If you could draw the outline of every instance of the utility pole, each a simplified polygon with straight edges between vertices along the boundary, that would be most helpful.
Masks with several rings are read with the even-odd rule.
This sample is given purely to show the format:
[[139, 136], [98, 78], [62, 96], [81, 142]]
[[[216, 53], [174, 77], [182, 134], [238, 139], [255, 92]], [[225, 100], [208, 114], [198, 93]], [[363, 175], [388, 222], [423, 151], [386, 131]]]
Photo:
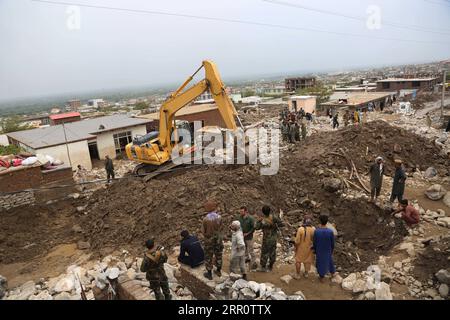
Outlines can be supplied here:
[[443, 72], [442, 90], [441, 108], [441, 118], [443, 118], [444, 108], [445, 93], [446, 85], [446, 69], [444, 69]]
[[72, 169], [72, 164], [69, 151], [67, 140], [67, 138], [66, 134], [64, 120], [62, 123], [62, 126], [64, 134], [66, 148], [69, 161], [70, 166]]

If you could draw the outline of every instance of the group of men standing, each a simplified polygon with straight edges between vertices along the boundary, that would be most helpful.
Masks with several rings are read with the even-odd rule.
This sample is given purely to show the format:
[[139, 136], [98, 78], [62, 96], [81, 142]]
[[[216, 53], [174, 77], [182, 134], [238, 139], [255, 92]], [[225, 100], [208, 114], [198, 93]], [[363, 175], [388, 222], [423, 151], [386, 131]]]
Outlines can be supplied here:
[[291, 112], [286, 108], [281, 111], [280, 116], [281, 125], [280, 127], [283, 141], [291, 143], [306, 139], [307, 133], [307, 127], [305, 121], [306, 120], [312, 121], [313, 115], [309, 113], [305, 113], [302, 108], [297, 112], [293, 111]]
[[[405, 190], [405, 184], [407, 177], [403, 168], [402, 161], [399, 159], [394, 160], [395, 167], [395, 171], [393, 179], [393, 184], [390, 199], [391, 204], [397, 199], [399, 205], [397, 209], [393, 211], [392, 215], [397, 215], [405, 221], [407, 225], [412, 226], [418, 224], [420, 220], [420, 218], [418, 210], [408, 203], [408, 200], [403, 198]], [[369, 202], [376, 202], [381, 192], [383, 178], [385, 171], [384, 159], [380, 156], [375, 159], [375, 163], [371, 165], [369, 169], [371, 194], [370, 197]]]

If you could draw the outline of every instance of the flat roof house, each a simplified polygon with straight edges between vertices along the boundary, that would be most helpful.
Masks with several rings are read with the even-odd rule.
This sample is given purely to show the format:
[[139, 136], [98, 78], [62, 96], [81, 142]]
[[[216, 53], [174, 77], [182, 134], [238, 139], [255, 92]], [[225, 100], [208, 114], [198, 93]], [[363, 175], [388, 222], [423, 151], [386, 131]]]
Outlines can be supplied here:
[[40, 128], [9, 133], [7, 135], [11, 144], [15, 144], [32, 153], [37, 153], [46, 154], [63, 161], [67, 164], [71, 163], [72, 168], [76, 168], [79, 163], [87, 169], [92, 169], [92, 159], [104, 159], [107, 154], [113, 158], [122, 153], [126, 145], [136, 136], [141, 135], [145, 135], [147, 132], [146, 126], [151, 120], [145, 119], [131, 118], [125, 115], [112, 115], [68, 123], [64, 125], [57, 125], [44, 128]]
[[436, 77], [430, 77], [428, 78], [392, 78], [380, 80], [377, 81], [377, 91], [397, 91], [405, 89], [409, 89], [426, 90], [424, 91], [432, 90], [435, 85], [439, 83], [439, 79]]
[[361, 109], [366, 109], [371, 102], [375, 107], [385, 108], [387, 104], [390, 97], [391, 97], [396, 93], [388, 92], [366, 92], [364, 93], [350, 93], [344, 94], [336, 100], [332, 100], [328, 102], [322, 103], [320, 106], [322, 111], [323, 111], [329, 108], [350, 109], [350, 110]]

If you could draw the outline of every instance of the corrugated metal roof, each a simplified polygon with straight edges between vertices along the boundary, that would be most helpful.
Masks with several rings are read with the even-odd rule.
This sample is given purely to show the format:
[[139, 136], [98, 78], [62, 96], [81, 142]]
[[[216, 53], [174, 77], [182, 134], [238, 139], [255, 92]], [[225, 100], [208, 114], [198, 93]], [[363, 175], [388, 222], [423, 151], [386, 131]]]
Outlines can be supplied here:
[[49, 118], [53, 120], [64, 119], [64, 118], [79, 117], [81, 116], [79, 112], [71, 112], [67, 113], [59, 114], [50, 115]]
[[[68, 123], [64, 125], [67, 142], [75, 142], [95, 138], [96, 134], [122, 128], [145, 124], [151, 121], [147, 119], [131, 118], [125, 115], [113, 115], [109, 116], [101, 117]], [[62, 125], [49, 126], [50, 127], [27, 130], [9, 133], [6, 135], [34, 149], [36, 149], [63, 144], [65, 143], [64, 131]], [[104, 127], [104, 129], [100, 129], [100, 125]]]

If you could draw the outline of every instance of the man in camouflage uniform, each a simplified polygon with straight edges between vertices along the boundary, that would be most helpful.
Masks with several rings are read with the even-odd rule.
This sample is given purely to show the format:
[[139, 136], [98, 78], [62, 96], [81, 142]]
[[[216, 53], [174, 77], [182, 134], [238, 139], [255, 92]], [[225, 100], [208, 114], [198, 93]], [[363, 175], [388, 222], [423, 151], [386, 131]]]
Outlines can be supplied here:
[[222, 259], [223, 245], [222, 222], [221, 216], [216, 212], [217, 205], [213, 201], [209, 201], [204, 204], [205, 210], [208, 212], [207, 216], [203, 219], [202, 228], [202, 232], [204, 236], [204, 243], [205, 263], [206, 271], [204, 275], [207, 279], [212, 280], [213, 259], [215, 258], [215, 262], [216, 270], [215, 272], [218, 277], [221, 277]]
[[164, 251], [163, 247], [155, 245], [154, 240], [146, 240], [146, 246], [148, 250], [145, 252], [143, 260], [139, 271], [146, 273], [146, 278], [150, 284], [150, 288], [154, 291], [156, 300], [171, 300], [172, 297], [170, 293], [169, 285], [167, 276], [164, 269], [164, 264], [167, 260], [167, 256]]
[[276, 250], [277, 244], [278, 232], [282, 225], [281, 220], [275, 215], [270, 213], [270, 206], [263, 206], [262, 210], [264, 217], [259, 217], [255, 227], [256, 230], [262, 229], [263, 233], [263, 239], [261, 248], [260, 267], [260, 271], [267, 271], [266, 267], [269, 260], [269, 271], [271, 271], [275, 262], [276, 258]]

